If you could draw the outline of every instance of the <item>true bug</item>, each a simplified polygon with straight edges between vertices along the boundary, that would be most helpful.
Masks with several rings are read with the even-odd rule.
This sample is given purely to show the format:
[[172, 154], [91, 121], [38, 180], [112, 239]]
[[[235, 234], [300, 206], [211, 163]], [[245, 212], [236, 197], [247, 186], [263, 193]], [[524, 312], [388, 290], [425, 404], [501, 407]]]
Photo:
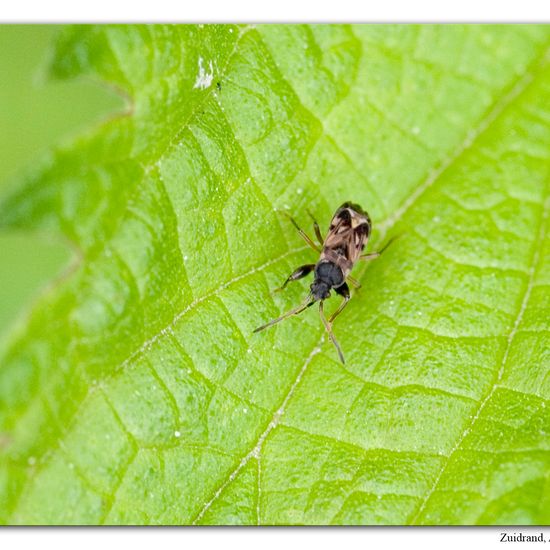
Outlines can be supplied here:
[[[314, 271], [314, 280], [310, 287], [310, 292], [302, 304], [279, 317], [257, 328], [253, 332], [259, 332], [291, 316], [298, 314], [319, 300], [319, 311], [321, 319], [338, 353], [341, 362], [345, 363], [344, 356], [332, 330], [332, 322], [342, 311], [350, 300], [350, 292], [347, 282], [351, 283], [356, 289], [362, 286], [349, 274], [357, 260], [370, 260], [378, 257], [390, 243], [378, 252], [361, 255], [367, 243], [371, 232], [372, 224], [369, 216], [359, 205], [346, 201], [333, 216], [327, 236], [323, 239], [318, 223], [312, 215], [308, 212], [313, 221], [314, 230], [320, 246], [315, 243], [298, 225], [292, 217], [288, 216], [302, 237], [311, 248], [320, 253], [320, 260], [315, 264], [306, 264], [299, 267], [291, 274], [277, 291], [283, 290], [288, 283], [302, 278]], [[323, 310], [323, 301], [330, 297], [331, 289], [343, 297], [342, 303], [327, 320]]]

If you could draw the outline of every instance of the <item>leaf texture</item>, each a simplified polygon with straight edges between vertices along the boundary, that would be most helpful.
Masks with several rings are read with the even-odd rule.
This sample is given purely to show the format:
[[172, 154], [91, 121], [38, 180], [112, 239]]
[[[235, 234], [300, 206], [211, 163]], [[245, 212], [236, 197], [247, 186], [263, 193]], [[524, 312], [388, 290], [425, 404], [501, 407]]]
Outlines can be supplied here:
[[[116, 86], [127, 99], [128, 110], [54, 154], [0, 202], [0, 227], [63, 233], [79, 250], [70, 274], [36, 304], [25, 326], [17, 330], [2, 355], [0, 367], [0, 521], [10, 524], [535, 524], [550, 523], [550, 454], [549, 221], [550, 115], [549, 28], [544, 26], [414, 26], [183, 25], [71, 27], [59, 37], [51, 73], [57, 79], [88, 75]], [[270, 294], [296, 266], [317, 260], [279, 210], [287, 210], [305, 227], [310, 209], [325, 229], [334, 210], [347, 199], [362, 204], [374, 220], [373, 251], [393, 236], [400, 236], [378, 260], [355, 270], [363, 285], [333, 328], [348, 359], [341, 365], [314, 310], [253, 336], [252, 329], [299, 303], [306, 285], [294, 282], [284, 293]]]

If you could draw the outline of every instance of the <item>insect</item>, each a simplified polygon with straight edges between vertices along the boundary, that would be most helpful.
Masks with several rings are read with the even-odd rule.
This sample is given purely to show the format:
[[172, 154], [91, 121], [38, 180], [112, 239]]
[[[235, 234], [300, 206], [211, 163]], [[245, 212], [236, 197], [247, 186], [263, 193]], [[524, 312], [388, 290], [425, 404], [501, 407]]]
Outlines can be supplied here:
[[[288, 216], [291, 222], [296, 228], [301, 236], [311, 248], [320, 253], [320, 260], [315, 264], [306, 264], [297, 268], [276, 291], [283, 290], [289, 282], [299, 280], [313, 271], [314, 277], [309, 293], [302, 304], [279, 317], [255, 329], [255, 333], [274, 325], [291, 316], [298, 314], [318, 301], [320, 317], [327, 332], [338, 353], [341, 362], [345, 363], [342, 351], [332, 331], [333, 322], [346, 306], [350, 299], [349, 281], [356, 289], [362, 286], [349, 275], [357, 260], [369, 260], [377, 258], [391, 242], [391, 240], [378, 252], [362, 254], [371, 232], [372, 225], [369, 215], [358, 205], [351, 202], [344, 202], [333, 216], [327, 236], [323, 239], [318, 223], [312, 215], [308, 212], [313, 221], [315, 234], [320, 244], [320, 247], [301, 229], [293, 218]], [[330, 297], [332, 288], [338, 295], [343, 296], [343, 301], [330, 317], [326, 318], [323, 307], [324, 301]]]

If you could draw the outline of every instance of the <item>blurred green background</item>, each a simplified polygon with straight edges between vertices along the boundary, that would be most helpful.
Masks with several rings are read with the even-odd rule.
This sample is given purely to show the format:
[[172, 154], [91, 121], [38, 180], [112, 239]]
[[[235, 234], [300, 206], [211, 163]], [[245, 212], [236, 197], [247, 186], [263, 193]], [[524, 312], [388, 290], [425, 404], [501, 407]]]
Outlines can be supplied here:
[[[123, 103], [121, 98], [99, 83], [86, 80], [63, 82], [48, 79], [47, 70], [51, 46], [61, 27], [52, 25], [0, 25], [0, 194], [5, 192], [21, 172], [58, 143], [67, 141], [84, 129], [96, 124], [110, 113], [121, 108]], [[4, 338], [15, 321], [30, 305], [47, 283], [68, 265], [71, 253], [66, 244], [53, 236], [24, 233], [0, 233], [0, 341]]]

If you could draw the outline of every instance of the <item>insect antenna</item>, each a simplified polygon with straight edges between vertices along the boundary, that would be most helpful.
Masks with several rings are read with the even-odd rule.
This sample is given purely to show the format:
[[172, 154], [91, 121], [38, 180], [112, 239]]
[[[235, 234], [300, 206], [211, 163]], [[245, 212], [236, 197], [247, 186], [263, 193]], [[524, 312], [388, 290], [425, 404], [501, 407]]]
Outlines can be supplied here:
[[329, 335], [329, 336], [337, 351], [340, 359], [343, 364], [345, 364], [344, 356], [338, 343], [332, 331], [332, 326], [327, 320], [324, 314], [323, 305], [323, 301], [320, 301], [319, 307], [319, 311], [321, 319]]
[[296, 315], [300, 313], [308, 307], [313, 304], [314, 300], [313, 296], [310, 294], [303, 303], [299, 306], [285, 313], [281, 316], [257, 328], [252, 332], [257, 333], [271, 326], [276, 324], [285, 319], [291, 316]]

